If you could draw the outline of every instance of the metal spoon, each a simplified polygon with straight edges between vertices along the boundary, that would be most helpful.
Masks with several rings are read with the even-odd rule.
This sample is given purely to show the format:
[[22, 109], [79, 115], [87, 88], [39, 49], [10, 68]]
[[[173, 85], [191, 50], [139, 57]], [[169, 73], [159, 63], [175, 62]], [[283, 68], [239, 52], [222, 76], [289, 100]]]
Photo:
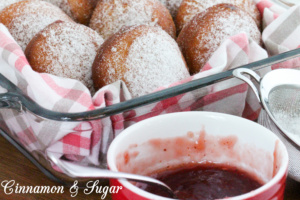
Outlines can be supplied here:
[[177, 198], [175, 194], [171, 188], [164, 183], [156, 179], [150, 177], [139, 175], [121, 172], [116, 172], [104, 169], [102, 169], [94, 167], [88, 167], [73, 163], [73, 162], [66, 161], [56, 158], [53, 154], [49, 153], [47, 153], [48, 158], [56, 165], [67, 175], [73, 178], [92, 178], [113, 179], [126, 179], [132, 181], [144, 183], [153, 185], [159, 187], [163, 191], [167, 192], [170, 197], [174, 199], [178, 199]]

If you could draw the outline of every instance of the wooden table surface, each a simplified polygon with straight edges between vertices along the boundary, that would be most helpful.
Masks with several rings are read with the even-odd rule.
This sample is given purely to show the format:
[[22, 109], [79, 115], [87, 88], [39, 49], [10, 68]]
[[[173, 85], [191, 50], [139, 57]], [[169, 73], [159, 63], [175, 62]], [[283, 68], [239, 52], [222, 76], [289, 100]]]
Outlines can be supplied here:
[[[0, 183], [5, 180], [15, 180], [15, 184], [19, 184], [21, 186], [59, 186], [50, 180], [34, 166], [34, 165], [9, 143], [2, 137], [0, 135], [0, 160], [1, 158], [0, 167]], [[2, 188], [0, 184], [0, 200], [39, 200], [65, 200], [72, 199], [77, 200], [86, 199], [97, 200], [101, 199], [102, 194], [98, 194], [94, 193], [90, 195], [85, 195], [81, 190], [76, 198], [72, 198], [71, 194], [66, 187], [64, 194], [55, 195], [51, 194], [18, 194], [8, 195], [4, 194], [3, 186]], [[288, 179], [285, 197], [285, 200], [300, 200], [300, 184], [292, 180]], [[111, 198], [109, 196], [104, 200], [108, 200]]]

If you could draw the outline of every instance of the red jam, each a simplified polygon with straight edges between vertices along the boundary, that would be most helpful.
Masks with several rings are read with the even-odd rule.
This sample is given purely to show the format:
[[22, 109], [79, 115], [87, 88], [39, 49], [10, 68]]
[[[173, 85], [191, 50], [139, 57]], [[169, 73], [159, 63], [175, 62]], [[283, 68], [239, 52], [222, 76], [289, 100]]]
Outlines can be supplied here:
[[[258, 188], [263, 185], [263, 184], [254, 177], [245, 172], [234, 167], [218, 164], [208, 163], [203, 164], [192, 164], [187, 166], [171, 169], [153, 174], [151, 176], [160, 180], [165, 183], [172, 188], [176, 195], [179, 199], [188, 200], [208, 200], [219, 199], [236, 196], [247, 193]], [[147, 185], [144, 189], [149, 192], [159, 195], [168, 197], [158, 188], [153, 186]]]

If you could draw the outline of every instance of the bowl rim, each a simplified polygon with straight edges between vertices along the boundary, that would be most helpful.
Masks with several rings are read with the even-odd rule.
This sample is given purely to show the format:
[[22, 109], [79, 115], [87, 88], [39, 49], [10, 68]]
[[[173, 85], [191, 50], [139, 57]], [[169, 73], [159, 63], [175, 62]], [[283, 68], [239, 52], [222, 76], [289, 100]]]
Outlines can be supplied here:
[[[115, 160], [113, 157], [116, 153], [117, 148], [120, 143], [123, 139], [123, 138], [127, 137], [127, 133], [129, 132], [137, 126], [143, 126], [143, 124], [158, 120], [169, 116], [184, 115], [188, 115], [192, 113], [192, 115], [198, 115], [202, 117], [213, 117], [211, 116], [221, 117], [226, 120], [239, 120], [246, 121], [252, 126], [259, 126], [263, 129], [269, 134], [271, 133], [274, 138], [279, 141], [278, 145], [280, 145], [283, 157], [281, 166], [276, 175], [269, 181], [262, 186], [254, 190], [244, 194], [237, 196], [231, 197], [225, 199], [236, 200], [244, 199], [258, 195], [263, 192], [268, 190], [281, 180], [285, 176], [287, 175], [288, 165], [288, 153], [286, 147], [283, 143], [273, 132], [259, 124], [250, 120], [240, 117], [223, 113], [202, 111], [188, 111], [186, 112], [182, 112], [170, 113], [157, 116], [149, 118], [132, 125], [121, 132], [113, 141], [109, 147], [107, 155], [107, 163], [110, 170], [118, 172]], [[137, 187], [126, 180], [118, 180], [124, 187], [139, 196], [150, 199], [171, 200], [171, 198], [163, 197], [145, 191]]]

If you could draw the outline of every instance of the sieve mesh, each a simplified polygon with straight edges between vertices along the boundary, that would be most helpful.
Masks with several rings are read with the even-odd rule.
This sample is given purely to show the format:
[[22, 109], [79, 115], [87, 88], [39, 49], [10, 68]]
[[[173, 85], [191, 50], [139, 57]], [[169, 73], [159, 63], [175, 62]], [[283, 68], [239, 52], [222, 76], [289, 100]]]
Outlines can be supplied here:
[[[285, 133], [289, 133], [288, 136], [294, 141], [300, 145], [300, 88], [293, 85], [279, 85], [281, 86], [274, 87], [269, 94], [269, 99], [268, 106], [269, 112], [271, 112], [276, 122], [281, 128]], [[263, 125], [267, 127], [272, 131], [283, 141], [287, 148], [289, 156], [289, 176], [300, 183], [300, 152], [288, 141], [282, 136], [281, 132], [265, 112], [261, 112], [258, 122]]]
[[275, 120], [280, 127], [286, 132], [290, 132], [291, 139], [296, 140], [297, 143], [300, 144], [300, 88], [292, 85], [283, 85], [273, 88], [269, 95], [269, 105], [268, 110], [272, 113]]
[[289, 164], [288, 168], [289, 176], [293, 179], [299, 182], [300, 182], [300, 152], [283, 137], [281, 131], [280, 131], [272, 120], [264, 110], [262, 110], [258, 119], [258, 123], [264, 126], [269, 129], [278, 136], [281, 141], [286, 145], [288, 151], [289, 157]]

